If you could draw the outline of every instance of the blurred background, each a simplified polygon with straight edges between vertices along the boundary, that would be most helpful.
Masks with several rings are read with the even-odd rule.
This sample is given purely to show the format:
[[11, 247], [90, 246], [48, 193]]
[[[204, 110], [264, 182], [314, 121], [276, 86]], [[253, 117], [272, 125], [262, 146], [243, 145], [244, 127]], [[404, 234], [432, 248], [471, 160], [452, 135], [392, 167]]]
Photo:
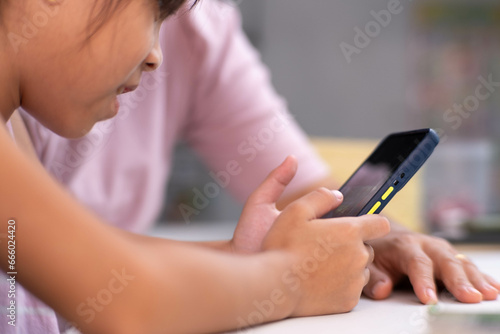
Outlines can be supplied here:
[[[422, 224], [418, 229], [456, 240], [481, 241], [500, 241], [500, 3], [496, 0], [436, 0], [432, 1], [362, 0], [351, 1], [331, 0], [235, 0], [228, 3], [241, 11], [245, 31], [253, 44], [261, 52], [264, 63], [270, 68], [275, 88], [288, 102], [289, 110], [309, 135], [314, 138], [369, 139], [376, 142], [389, 133], [424, 127], [434, 127], [443, 139], [419, 177], [418, 208]], [[160, 220], [169, 223], [181, 220], [178, 210], [179, 203], [191, 200], [188, 195], [194, 187], [206, 184], [209, 179], [208, 171], [184, 145], [179, 145], [164, 212]], [[206, 222], [237, 221], [242, 206], [224, 194], [215, 199], [195, 220]], [[389, 9], [393, 12], [390, 17], [384, 15]]]

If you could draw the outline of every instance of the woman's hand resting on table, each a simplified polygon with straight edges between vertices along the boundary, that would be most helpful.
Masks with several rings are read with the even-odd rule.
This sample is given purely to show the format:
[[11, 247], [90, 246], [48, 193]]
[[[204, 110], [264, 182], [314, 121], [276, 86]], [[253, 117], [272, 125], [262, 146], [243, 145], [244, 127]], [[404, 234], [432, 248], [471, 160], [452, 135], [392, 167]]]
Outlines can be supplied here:
[[[472, 303], [496, 299], [500, 289], [500, 284], [490, 277], [480, 272], [474, 264], [467, 259], [454, 257], [459, 253], [445, 240], [410, 231], [398, 226], [393, 227], [392, 231], [384, 237], [370, 242], [375, 251], [375, 260], [369, 267], [371, 274], [369, 282], [364, 289], [365, 294], [374, 299], [383, 299], [389, 296], [393, 288], [403, 277], [408, 276], [418, 298], [424, 304], [437, 302], [435, 280], [442, 281], [445, 286], [459, 301]], [[288, 158], [281, 166], [274, 170], [259, 188], [251, 196], [246, 204], [231, 242], [231, 249], [237, 253], [255, 253], [262, 249], [264, 240], [274, 222], [276, 226], [270, 232], [266, 243], [276, 237], [278, 230], [282, 233], [291, 226], [280, 222], [284, 219], [277, 219], [281, 212], [276, 209], [275, 203], [294, 176], [297, 166], [295, 158]], [[321, 189], [296, 201], [289, 210], [288, 206], [282, 213], [289, 217], [308, 210], [309, 214], [302, 213], [301, 219], [308, 217], [311, 223], [331, 228], [326, 235], [342, 240], [343, 235], [332, 226], [332, 220], [314, 220], [331, 209], [324, 209], [329, 205], [336, 206], [341, 203], [334, 195], [325, 189]], [[335, 220], [336, 226], [342, 221], [344, 227], [350, 226], [348, 222], [362, 221], [363, 217]], [[307, 234], [302, 235], [297, 231], [296, 238], [306, 238]], [[320, 202], [326, 198], [326, 204]], [[308, 209], [308, 205], [315, 206]]]
[[443, 239], [409, 231], [400, 227], [395, 227], [388, 236], [383, 238], [370, 242], [375, 251], [375, 260], [369, 267], [371, 274], [370, 282], [364, 289], [365, 294], [374, 299], [383, 299], [389, 296], [394, 286], [404, 277], [408, 277], [419, 300], [425, 304], [437, 302], [436, 286], [435, 281], [442, 282], [457, 300], [466, 303], [477, 303], [483, 300], [495, 300], [500, 290], [500, 284], [486, 274], [481, 273], [477, 267], [468, 259], [457, 252], [450, 243]]

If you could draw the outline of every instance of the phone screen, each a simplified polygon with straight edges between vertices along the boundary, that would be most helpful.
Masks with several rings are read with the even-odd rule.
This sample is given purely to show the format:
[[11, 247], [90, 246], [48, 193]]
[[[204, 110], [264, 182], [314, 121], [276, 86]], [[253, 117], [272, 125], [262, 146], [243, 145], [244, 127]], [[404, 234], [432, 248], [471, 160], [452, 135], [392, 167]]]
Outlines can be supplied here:
[[340, 189], [344, 196], [344, 201], [340, 206], [324, 217], [358, 216], [362, 210], [376, 194], [425, 137], [426, 133], [411, 134], [397, 134], [388, 136]]

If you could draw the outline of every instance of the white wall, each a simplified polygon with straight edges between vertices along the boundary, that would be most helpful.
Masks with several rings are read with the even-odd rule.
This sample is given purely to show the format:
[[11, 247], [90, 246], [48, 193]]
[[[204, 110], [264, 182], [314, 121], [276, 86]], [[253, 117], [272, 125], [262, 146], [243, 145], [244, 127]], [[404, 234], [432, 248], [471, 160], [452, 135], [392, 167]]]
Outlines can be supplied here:
[[343, 41], [354, 46], [355, 26], [363, 29], [367, 23], [374, 20], [369, 11], [386, 10], [390, 0], [360, 0], [352, 1], [330, 0], [245, 0], [240, 4], [244, 17], [245, 25], [257, 39], [257, 44], [261, 49], [264, 60], [271, 69], [276, 89], [287, 99], [291, 111], [309, 134], [325, 136], [350, 136], [379, 138], [391, 131], [408, 129], [421, 126], [410, 121], [407, 115], [406, 96], [408, 57], [406, 53], [411, 12], [409, 0], [401, 0], [402, 13], [393, 16], [389, 25], [383, 29], [360, 54], [352, 56], [352, 62], [348, 63], [339, 46]]

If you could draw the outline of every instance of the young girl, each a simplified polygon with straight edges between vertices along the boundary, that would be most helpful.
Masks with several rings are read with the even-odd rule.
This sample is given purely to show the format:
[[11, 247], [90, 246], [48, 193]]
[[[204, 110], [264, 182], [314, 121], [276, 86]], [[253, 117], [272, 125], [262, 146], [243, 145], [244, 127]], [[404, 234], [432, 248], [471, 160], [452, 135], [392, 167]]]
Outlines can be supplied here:
[[[107, 333], [155, 333], [212, 332], [289, 317], [349, 311], [356, 305], [369, 275], [367, 266], [373, 259], [372, 249], [363, 242], [385, 235], [389, 230], [388, 220], [378, 216], [329, 220], [315, 220], [342, 202], [341, 193], [319, 189], [294, 202], [280, 214], [273, 205], [295, 173], [296, 161], [291, 157], [275, 170], [250, 197], [240, 221], [276, 220], [263, 243], [261, 253], [244, 256], [223, 253], [205, 246], [137, 236], [105, 224], [78, 204], [35, 163], [22, 150], [22, 130], [13, 129], [12, 113], [20, 106], [52, 131], [67, 137], [83, 136], [96, 122], [115, 116], [118, 110], [117, 95], [132, 90], [138, 85], [142, 71], [153, 71], [161, 62], [158, 35], [161, 20], [179, 7], [182, 1], [125, 0], [105, 1], [24, 0], [20, 1], [1, 0], [0, 4], [1, 24], [1, 79], [0, 112], [8, 127], [0, 127], [0, 149], [2, 153], [0, 201], [0, 264], [7, 277], [0, 293], [10, 296], [21, 295], [23, 286], [84, 332]], [[24, 333], [58, 332], [57, 325], [39, 315], [40, 323], [35, 327], [21, 321], [29, 318], [16, 313], [16, 297], [10, 298], [8, 314], [2, 321], [2, 332], [12, 331], [16, 325]], [[256, 313], [256, 304], [268, 304], [266, 314]]]

